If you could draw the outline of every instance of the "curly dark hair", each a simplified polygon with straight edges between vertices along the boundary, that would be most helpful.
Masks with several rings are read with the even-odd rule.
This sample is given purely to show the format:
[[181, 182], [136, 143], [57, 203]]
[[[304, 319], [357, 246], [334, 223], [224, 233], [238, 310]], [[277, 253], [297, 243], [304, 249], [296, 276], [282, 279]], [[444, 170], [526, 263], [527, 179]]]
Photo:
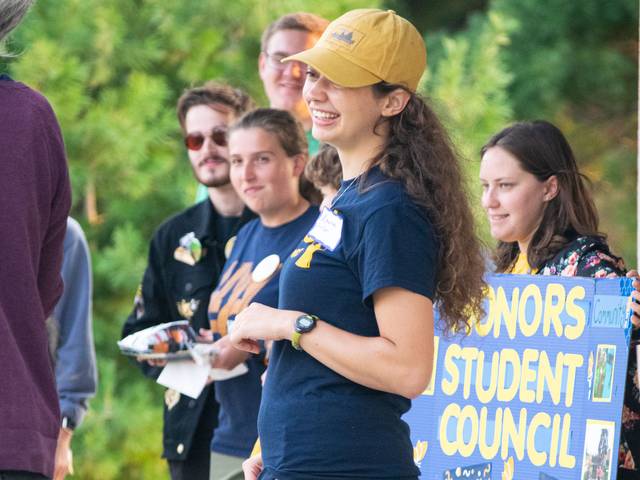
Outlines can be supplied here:
[[433, 111], [421, 96], [398, 85], [381, 82], [373, 85], [374, 96], [382, 97], [397, 89], [402, 89], [410, 94], [409, 101], [401, 113], [389, 118], [380, 118], [375, 129], [388, 121], [389, 135], [387, 141], [380, 153], [371, 161], [371, 166], [376, 165], [388, 176], [402, 181], [408, 193], [416, 203], [424, 208], [435, 229], [440, 246], [440, 253], [437, 266], [435, 304], [446, 332], [468, 332], [473, 318], [481, 318], [483, 314], [483, 301], [486, 285], [483, 277], [485, 264], [481, 251], [481, 244], [475, 232], [475, 223], [470, 205], [458, 155], [446, 131]]
[[305, 168], [305, 174], [310, 181], [318, 187], [329, 185], [338, 190], [340, 187], [342, 179], [342, 168], [337, 150], [332, 146], [328, 144], [323, 144], [320, 148], [317, 154], [310, 159]]
[[[493, 136], [481, 149], [481, 157], [491, 148], [498, 147], [503, 148], [517, 159], [521, 168], [543, 182], [555, 175], [558, 183], [558, 194], [546, 204], [540, 224], [532, 237], [527, 254], [527, 259], [531, 268], [538, 269], [557, 254], [561, 249], [578, 236], [591, 235], [601, 237], [604, 241], [605, 235], [598, 231], [599, 220], [595, 204], [588, 188], [588, 178], [579, 172], [572, 149], [561, 131], [549, 122], [541, 120], [529, 122], [518, 122], [502, 130]], [[509, 270], [520, 252], [517, 242], [499, 242], [494, 257], [497, 272], [504, 272]]]

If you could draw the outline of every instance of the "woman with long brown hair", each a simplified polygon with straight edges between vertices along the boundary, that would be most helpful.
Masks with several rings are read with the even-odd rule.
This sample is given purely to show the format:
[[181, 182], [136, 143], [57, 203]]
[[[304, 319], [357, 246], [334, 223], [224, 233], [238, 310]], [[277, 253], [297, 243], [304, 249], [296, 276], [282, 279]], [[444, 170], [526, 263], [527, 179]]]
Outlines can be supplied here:
[[[625, 270], [622, 262], [610, 253], [603, 234], [598, 231], [598, 214], [584, 177], [579, 171], [571, 148], [559, 129], [547, 121], [518, 122], [494, 135], [481, 150], [482, 159], [480, 177], [483, 190], [482, 204], [488, 215], [492, 236], [498, 240], [495, 256], [497, 272], [522, 273], [522, 265], [527, 273], [538, 273], [603, 277], [621, 274]], [[569, 256], [579, 250], [578, 263], [573, 260], [562, 269], [555, 268], [549, 262], [560, 262], [559, 253]], [[602, 254], [599, 262], [589, 262], [588, 251]], [[589, 266], [594, 272], [583, 272]]]
[[238, 315], [229, 337], [237, 348], [257, 352], [260, 340], [275, 340], [258, 420], [263, 453], [245, 462], [245, 478], [278, 479], [367, 478], [417, 479], [419, 472], [413, 461], [408, 427], [400, 418], [429, 383], [433, 362], [434, 304], [445, 329], [458, 329], [481, 310], [484, 265], [474, 232], [472, 214], [464, 191], [459, 161], [440, 122], [415, 91], [427, 61], [424, 42], [414, 26], [391, 11], [366, 9], [351, 11], [331, 23], [316, 46], [289, 58], [309, 65], [303, 95], [312, 115], [314, 137], [337, 148], [344, 180], [336, 197], [285, 263], [281, 272], [279, 310], [254, 303]]
[[[482, 203], [489, 221], [491, 234], [498, 242], [494, 258], [497, 273], [532, 274], [591, 277], [600, 278], [624, 275], [626, 270], [622, 259], [612, 254], [604, 236], [599, 230], [598, 214], [585, 178], [579, 171], [572, 149], [560, 130], [547, 121], [518, 122], [495, 134], [481, 150], [480, 180], [483, 188]], [[637, 374], [636, 349], [632, 348], [627, 372], [621, 444], [621, 467], [625, 470], [636, 470], [634, 461], [640, 461], [640, 442], [637, 437], [640, 430], [640, 392], [634, 380]], [[632, 347], [639, 343], [640, 332], [635, 328], [632, 335]], [[639, 304], [631, 303], [633, 311], [640, 314]], [[632, 297], [639, 297], [636, 289]], [[618, 478], [627, 473], [620, 471]], [[634, 324], [639, 318], [634, 314]]]

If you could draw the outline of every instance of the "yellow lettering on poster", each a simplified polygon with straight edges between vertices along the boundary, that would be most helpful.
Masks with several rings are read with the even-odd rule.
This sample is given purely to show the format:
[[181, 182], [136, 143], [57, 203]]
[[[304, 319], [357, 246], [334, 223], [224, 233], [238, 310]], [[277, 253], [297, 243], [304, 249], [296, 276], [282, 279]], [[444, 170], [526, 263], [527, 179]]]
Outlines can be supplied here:
[[539, 427], [549, 428], [551, 424], [551, 418], [547, 412], [539, 412], [534, 415], [530, 422], [527, 434], [527, 454], [532, 464], [536, 466], [541, 466], [545, 464], [547, 460], [547, 453], [543, 452], [537, 451], [535, 447], [535, 436]]
[[458, 344], [451, 344], [447, 349], [445, 353], [444, 366], [445, 371], [451, 378], [447, 380], [446, 375], [443, 375], [441, 386], [443, 393], [450, 396], [456, 393], [460, 380], [460, 374], [457, 365], [454, 360], [460, 358], [461, 348]]
[[[523, 336], [528, 337], [534, 336], [537, 332], [541, 323], [542, 317], [542, 295], [537, 285], [530, 284], [525, 287], [520, 298], [518, 313], [518, 325]], [[527, 318], [527, 306], [531, 298], [533, 305], [533, 316], [529, 322]]]
[[[472, 455], [476, 447], [478, 438], [479, 429], [478, 414], [474, 407], [470, 405], [466, 405], [462, 410], [458, 422], [457, 434], [458, 450], [460, 455], [464, 457], [468, 457]], [[471, 427], [471, 432], [469, 440], [466, 444], [464, 438], [464, 430], [466, 422], [469, 422]]]
[[553, 418], [553, 422], [551, 439], [551, 443], [549, 451], [549, 464], [551, 467], [555, 467], [557, 462], [558, 453], [559, 445], [559, 441], [560, 433], [559, 435], [560, 425], [560, 415], [555, 414]]
[[562, 351], [556, 355], [555, 372], [551, 366], [547, 352], [541, 351], [539, 358], [536, 397], [536, 403], [542, 403], [545, 390], [545, 386], [551, 397], [552, 401], [556, 406], [560, 403], [563, 369], [564, 365], [562, 360], [563, 356]]
[[[504, 402], [509, 402], [514, 399], [518, 391], [520, 383], [519, 380], [521, 372], [520, 363], [520, 359], [517, 351], [513, 349], [503, 349], [500, 354], [497, 399]], [[507, 376], [508, 366], [511, 365], [510, 379], [508, 380]], [[506, 384], [510, 380], [510, 385]]]
[[559, 462], [559, 466], [569, 469], [574, 469], [576, 461], [575, 456], [568, 454], [569, 446], [569, 439], [571, 427], [571, 419], [570, 414], [566, 413], [563, 417], [560, 443]]
[[464, 370], [464, 374], [463, 395], [464, 399], [468, 399], [470, 395], [472, 377], [471, 377], [473, 365], [473, 361], [477, 359], [478, 355], [478, 349], [473, 347], [462, 348], [461, 357], [465, 362]]
[[563, 285], [554, 283], [547, 286], [545, 294], [544, 311], [544, 319], [543, 334], [545, 337], [549, 335], [551, 325], [553, 325], [556, 336], [561, 337], [563, 333], [563, 327], [560, 315], [564, 311], [565, 303], [565, 290]]
[[583, 300], [586, 293], [584, 287], [578, 286], [571, 289], [567, 297], [566, 311], [570, 317], [576, 320], [576, 325], [567, 325], [565, 328], [565, 335], [568, 340], [575, 340], [581, 337], [584, 332], [586, 321], [586, 317], [584, 309], [583, 309], [574, 303], [578, 300]]
[[503, 414], [503, 423], [501, 453], [503, 459], [507, 457], [510, 443], [516, 453], [516, 457], [521, 461], [524, 457], [525, 449], [527, 410], [521, 408], [518, 425], [516, 426], [514, 418], [509, 408], [505, 408]]
[[564, 365], [568, 368], [567, 377], [567, 382], [565, 396], [565, 406], [570, 407], [572, 406], [575, 387], [576, 375], [577, 369], [583, 365], [584, 359], [582, 355], [573, 353], [568, 353], [564, 355]]
[[492, 459], [496, 457], [500, 448], [502, 417], [502, 408], [497, 408], [496, 411], [493, 432], [493, 438], [489, 444], [487, 437], [488, 411], [487, 407], [482, 407], [480, 414], [479, 437], [479, 450], [484, 459]]
[[447, 436], [448, 424], [451, 419], [455, 420], [459, 419], [461, 411], [459, 405], [455, 403], [450, 403], [443, 412], [440, 423], [439, 436], [441, 449], [445, 455], [450, 456], [455, 455], [457, 451], [457, 447], [456, 438], [451, 442]]
[[498, 287], [495, 300], [492, 306], [494, 311], [493, 314], [493, 334], [495, 338], [500, 338], [500, 332], [503, 321], [510, 339], [515, 338], [518, 318], [518, 308], [519, 290], [517, 287], [513, 289], [511, 299], [511, 305], [508, 304], [505, 291], [503, 287]]
[[[485, 351], [480, 344], [465, 346], [464, 342], [448, 344], [442, 360], [442, 378], [431, 384], [440, 386], [441, 392], [430, 391], [450, 396], [461, 395], [466, 400], [465, 405], [450, 402], [443, 411], [439, 427], [439, 439], [442, 452], [448, 456], [458, 455], [467, 458], [479, 453], [486, 460], [506, 459], [511, 456], [520, 461], [526, 459], [536, 467], [548, 466], [554, 468], [575, 469], [577, 459], [568, 452], [571, 433], [571, 413], [528, 412], [527, 408], [511, 409], [508, 402], [517, 401], [528, 404], [551, 402], [554, 406], [573, 407], [577, 379], [585, 377], [579, 370], [586, 365], [584, 355], [571, 352], [571, 342], [581, 338], [586, 328], [586, 312], [578, 303], [586, 297], [585, 288], [579, 286], [569, 289], [561, 283], [550, 283], [544, 288], [531, 284], [521, 288], [515, 287], [507, 293], [504, 287], [489, 287], [487, 311], [484, 319], [473, 321], [472, 327], [480, 338], [491, 335], [495, 338], [505, 337], [501, 350]], [[550, 353], [545, 350], [541, 336], [566, 339], [567, 346], [562, 351]], [[513, 347], [510, 341], [518, 337], [529, 338], [537, 337], [537, 343], [529, 343], [533, 348]], [[485, 406], [495, 401], [502, 402], [503, 406], [491, 408]], [[536, 442], [537, 438], [548, 438], [548, 442]]]
[[483, 381], [485, 365], [485, 352], [479, 350], [478, 355], [478, 363], [476, 367], [476, 379], [475, 383], [476, 387], [476, 394], [479, 401], [483, 404], [487, 404], [495, 397], [498, 383], [499, 359], [499, 352], [493, 352], [491, 362], [491, 370], [489, 374], [489, 385], [487, 389], [484, 388]]
[[534, 349], [525, 349], [522, 355], [522, 364], [520, 380], [519, 400], [525, 403], [533, 403], [535, 400], [536, 392], [528, 387], [529, 383], [536, 381], [536, 370], [531, 367], [531, 363], [535, 363], [538, 359], [539, 351]]

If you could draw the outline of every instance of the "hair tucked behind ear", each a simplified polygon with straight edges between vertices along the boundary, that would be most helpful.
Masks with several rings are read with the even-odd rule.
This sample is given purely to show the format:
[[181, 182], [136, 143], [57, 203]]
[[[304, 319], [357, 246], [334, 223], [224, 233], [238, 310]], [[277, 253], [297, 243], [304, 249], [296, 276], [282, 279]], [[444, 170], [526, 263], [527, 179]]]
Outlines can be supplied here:
[[[436, 303], [441, 320], [449, 332], [469, 331], [471, 318], [481, 318], [483, 311], [482, 305], [486, 285], [483, 279], [485, 263], [481, 253], [480, 243], [475, 233], [475, 225], [461, 171], [460, 162], [448, 135], [435, 114], [418, 94], [413, 93], [402, 113], [380, 122], [388, 122], [389, 130], [388, 141], [381, 153], [373, 160], [387, 176], [401, 180], [416, 203], [424, 207], [434, 227], [440, 243], [440, 251], [437, 268]], [[383, 96], [400, 87], [384, 83], [373, 85], [375, 95]]]

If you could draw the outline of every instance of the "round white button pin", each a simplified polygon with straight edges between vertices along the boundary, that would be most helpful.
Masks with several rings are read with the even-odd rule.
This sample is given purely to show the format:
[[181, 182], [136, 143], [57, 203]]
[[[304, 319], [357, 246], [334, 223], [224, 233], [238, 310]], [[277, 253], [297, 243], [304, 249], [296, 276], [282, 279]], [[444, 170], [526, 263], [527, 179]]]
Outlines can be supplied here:
[[280, 264], [280, 257], [276, 254], [271, 254], [259, 262], [254, 269], [252, 273], [252, 281], [259, 283], [264, 281], [268, 279], [278, 268]]

